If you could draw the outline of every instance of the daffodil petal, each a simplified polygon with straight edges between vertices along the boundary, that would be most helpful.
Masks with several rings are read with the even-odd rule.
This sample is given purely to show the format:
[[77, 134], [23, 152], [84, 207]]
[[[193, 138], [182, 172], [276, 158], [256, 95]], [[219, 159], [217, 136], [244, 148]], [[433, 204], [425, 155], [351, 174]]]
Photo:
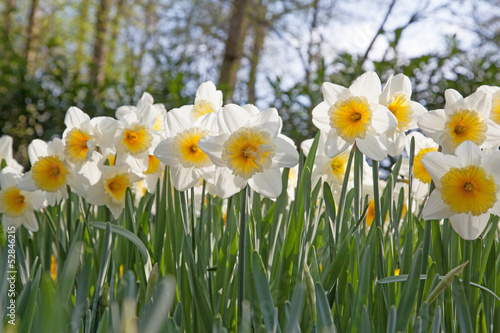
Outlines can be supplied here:
[[102, 205], [105, 201], [105, 191], [104, 187], [100, 184], [96, 184], [91, 186], [87, 189], [86, 197], [86, 200], [90, 203], [94, 205]]
[[46, 198], [45, 194], [41, 191], [36, 190], [38, 191], [28, 192], [26, 194], [28, 197], [33, 209], [37, 211], [41, 209], [46, 206]]
[[[486, 170], [488, 174], [493, 175], [493, 176], [496, 180], [500, 180], [500, 151], [492, 151], [494, 152], [487, 153], [483, 156], [481, 166]], [[500, 200], [500, 196], [499, 198], [499, 202]]]
[[490, 213], [495, 215], [500, 216], [500, 196], [499, 198], [500, 193], [497, 193], [497, 201], [494, 205], [489, 211]]
[[276, 198], [281, 194], [282, 190], [281, 173], [280, 169], [275, 169], [271, 170], [268, 170], [262, 173], [258, 173], [251, 178], [248, 183], [253, 190], [262, 195], [271, 198]]
[[357, 78], [349, 88], [354, 96], [363, 96], [367, 98], [369, 103], [378, 103], [381, 92], [382, 91], [380, 79], [376, 73], [372, 71], [369, 71]]
[[406, 137], [404, 133], [396, 131], [392, 131], [387, 136], [387, 150], [389, 155], [393, 157], [397, 156], [397, 155], [401, 154], [405, 147], [406, 141]]
[[215, 85], [210, 80], [201, 84], [198, 88], [196, 92], [195, 103], [202, 100], [210, 101], [218, 110], [222, 105], [223, 101], [223, 97], [222, 92], [217, 90]]
[[175, 188], [179, 191], [184, 191], [194, 186], [198, 182], [200, 178], [196, 172], [195, 167], [185, 168], [180, 165], [176, 165], [171, 167], [171, 176], [172, 182]]
[[488, 222], [490, 215], [489, 213], [478, 216], [472, 216], [472, 214], [464, 214], [456, 214], [449, 217], [450, 222], [454, 230], [465, 240], [473, 240], [480, 236], [480, 235], [484, 230]]
[[271, 108], [261, 112], [256, 116], [251, 118], [247, 126], [250, 127], [257, 127], [263, 130], [268, 132], [273, 140], [275, 139], [277, 135], [281, 130], [282, 125], [281, 118], [279, 117], [277, 109]]
[[378, 104], [373, 104], [370, 106], [374, 108], [372, 115], [372, 125], [375, 130], [377, 134], [382, 134], [392, 130], [396, 129], [398, 122], [395, 116], [387, 108], [382, 105]]
[[481, 147], [485, 148], [498, 147], [500, 143], [500, 125], [496, 123], [490, 119], [487, 119], [487, 125], [488, 127], [485, 134], [486, 134], [486, 139], [482, 146]]
[[28, 153], [29, 159], [32, 165], [41, 157], [50, 155], [48, 153], [48, 147], [46, 142], [42, 140], [38, 139], [35, 139], [29, 144], [28, 149]]
[[445, 101], [446, 101], [445, 105], [445, 109], [448, 109], [454, 104], [458, 101], [463, 99], [463, 97], [457, 90], [453, 89], [446, 89], [444, 93], [445, 97]]
[[350, 144], [337, 135], [337, 133], [335, 130], [331, 129], [328, 133], [327, 139], [325, 143], [325, 153], [327, 157], [333, 157], [339, 154], [347, 149], [350, 145]]
[[228, 168], [217, 168], [215, 175], [215, 189], [217, 196], [224, 199], [229, 197], [240, 191], [247, 183], [246, 181], [242, 183], [242, 182], [238, 181], [238, 177], [234, 176]]
[[387, 150], [387, 146], [386, 139], [373, 133], [368, 133], [364, 139], [356, 139], [357, 146], [360, 151], [368, 157], [376, 161], [380, 161], [386, 158], [388, 153]]
[[18, 187], [19, 189], [27, 191], [34, 191], [38, 190], [38, 189], [35, 184], [31, 174], [31, 171], [30, 171], [26, 173], [25, 173], [21, 179], [19, 180]]
[[224, 167], [226, 164], [222, 157], [223, 143], [228, 139], [229, 135], [227, 134], [221, 134], [217, 136], [206, 136], [201, 138], [198, 143], [198, 147], [206, 154], [207, 154], [212, 162], [217, 166]]
[[38, 230], [39, 228], [37, 218], [36, 220], [35, 214], [31, 212], [31, 213], [28, 214], [24, 216], [24, 223], [23, 224], [26, 228], [27, 229], [33, 232], [39, 231]]
[[445, 155], [440, 152], [432, 151], [425, 154], [422, 158], [422, 163], [424, 167], [431, 177], [434, 182], [436, 186], [439, 186], [441, 177], [452, 167], [455, 167], [460, 164], [460, 159], [455, 156]]
[[312, 121], [315, 126], [322, 131], [328, 132], [331, 128], [330, 123], [330, 118], [328, 114], [328, 113], [330, 106], [326, 101], [323, 101], [314, 108], [312, 112]]
[[471, 141], [465, 141], [457, 147], [455, 151], [455, 155], [460, 157], [461, 164], [458, 166], [465, 167], [471, 165], [480, 165], [482, 157], [481, 151], [478, 146]]
[[449, 208], [443, 201], [441, 197], [441, 192], [436, 188], [431, 194], [428, 199], [423, 209], [422, 214], [423, 218], [428, 220], [433, 219], [441, 219], [450, 217], [454, 214]]
[[487, 118], [488, 118], [491, 110], [492, 98], [486, 92], [478, 90], [464, 99], [469, 108], [476, 110], [481, 114]]
[[106, 117], [102, 116], [103, 117], [95, 117], [90, 120], [90, 124], [94, 129], [94, 133], [97, 137], [98, 144], [102, 147], [108, 147], [112, 146], [115, 135], [117, 128], [117, 123], [116, 119], [110, 117]]
[[294, 167], [298, 163], [299, 155], [295, 146], [292, 140], [285, 136], [281, 134], [275, 139], [274, 143], [276, 146], [275, 154], [273, 158], [272, 166], [270, 168]]
[[324, 82], [322, 85], [322, 93], [325, 100], [328, 104], [333, 105], [337, 101], [338, 97], [339, 94], [344, 91], [348, 89], [344, 87], [333, 83], [328, 82]]
[[228, 104], [223, 107], [219, 113], [219, 122], [220, 130], [225, 133], [232, 133], [244, 126], [251, 117], [250, 113], [243, 108], [237, 105], [233, 104]]
[[440, 143], [441, 139], [442, 131], [444, 128], [446, 120], [446, 115], [444, 110], [441, 109], [439, 110], [430, 111], [420, 116], [417, 121], [418, 126], [422, 131], [426, 135], [432, 138], [435, 142]]
[[174, 165], [179, 164], [179, 159], [173, 148], [173, 145], [174, 137], [170, 137], [166, 139], [161, 141], [157, 146], [154, 151], [154, 156], [160, 160], [163, 164], [168, 165]]
[[66, 113], [64, 121], [65, 124], [67, 128], [79, 127], [84, 123], [90, 121], [90, 117], [77, 107], [70, 107]]

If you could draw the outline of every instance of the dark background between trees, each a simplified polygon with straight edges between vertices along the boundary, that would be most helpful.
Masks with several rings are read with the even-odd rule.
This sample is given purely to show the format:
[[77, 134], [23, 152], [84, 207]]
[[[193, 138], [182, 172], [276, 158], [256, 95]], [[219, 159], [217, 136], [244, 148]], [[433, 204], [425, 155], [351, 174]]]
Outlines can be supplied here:
[[[235, 0], [231, 1], [169, 0], [7, 0], [0, 5], [2, 33], [0, 37], [0, 131], [14, 137], [15, 158], [28, 167], [27, 146], [34, 138], [50, 139], [64, 130], [64, 115], [69, 107], [75, 105], [91, 116], [112, 115], [119, 105], [134, 105], [145, 90], [169, 109], [192, 103], [197, 86], [207, 80], [213, 81], [224, 93], [225, 102], [256, 103], [260, 108], [277, 107], [284, 121], [284, 132], [298, 144], [303, 140], [314, 136], [316, 130], [311, 121], [311, 109], [322, 100], [320, 85], [326, 80], [347, 86], [364, 71], [373, 69], [385, 80], [392, 73], [404, 73], [412, 79], [414, 89], [413, 98], [431, 110], [444, 107], [444, 89], [453, 88], [468, 96], [481, 84], [498, 85], [499, 46], [500, 42], [499, 1], [428, 1], [405, 11], [408, 1], [399, 0], [357, 1], [335, 0]], [[443, 44], [439, 50], [408, 56], [401, 44], [417, 32], [419, 27], [431, 24], [437, 19], [448, 20], [461, 28], [458, 32], [441, 32]], [[335, 44], [332, 22], [346, 24], [355, 21], [375, 27], [365, 33], [367, 39], [357, 51], [328, 47]], [[277, 58], [268, 56], [277, 50], [295, 56], [295, 61], [279, 65], [290, 71], [272, 72]], [[367, 12], [367, 4], [378, 6], [377, 16]], [[462, 34], [469, 36], [469, 43], [463, 43]], [[465, 14], [470, 20], [461, 22]]]

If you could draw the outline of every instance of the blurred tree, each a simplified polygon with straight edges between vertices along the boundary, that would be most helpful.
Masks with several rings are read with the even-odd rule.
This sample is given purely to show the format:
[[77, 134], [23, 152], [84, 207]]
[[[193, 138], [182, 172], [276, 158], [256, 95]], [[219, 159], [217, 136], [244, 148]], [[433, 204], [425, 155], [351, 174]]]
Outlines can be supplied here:
[[[3, 33], [0, 42], [0, 126], [2, 133], [14, 136], [17, 158], [27, 166], [26, 147], [33, 138], [49, 139], [53, 135], [60, 135], [64, 128], [64, 115], [69, 106], [76, 105], [91, 116], [99, 114], [113, 115], [119, 105], [135, 104], [145, 90], [169, 109], [193, 102], [195, 90], [205, 80], [219, 81], [219, 89], [230, 82], [225, 97], [239, 104], [255, 103], [261, 108], [276, 107], [284, 121], [284, 133], [293, 138], [297, 145], [304, 139], [312, 137], [316, 130], [311, 121], [311, 109], [322, 100], [321, 83], [328, 81], [347, 86], [365, 70], [375, 69], [384, 82], [390, 74], [402, 72], [410, 77], [414, 86], [413, 98], [431, 109], [442, 108], [444, 89], [454, 88], [466, 96], [482, 84], [498, 85], [499, 23], [498, 1], [478, 0], [468, 7], [447, 0], [439, 3], [425, 1], [412, 5], [414, 12], [403, 11], [409, 0], [382, 0], [374, 4], [368, 0], [344, 1], [322, 0], [223, 0], [142, 0], [138, 1], [116, 0], [32, 0], [28, 2], [9, 0], [0, 5]], [[402, 46], [427, 20], [445, 17], [474, 37], [474, 44], [464, 47], [461, 43], [464, 37], [447, 35], [446, 48], [410, 57], [402, 52]], [[338, 46], [336, 40], [341, 32], [331, 29], [335, 22], [351, 27], [354, 21], [360, 26], [376, 22], [374, 29], [365, 32], [367, 43], [358, 43], [356, 51], [347, 51]], [[469, 26], [456, 20], [455, 15], [471, 12]], [[380, 21], [375, 21], [370, 10], [379, 6]]]

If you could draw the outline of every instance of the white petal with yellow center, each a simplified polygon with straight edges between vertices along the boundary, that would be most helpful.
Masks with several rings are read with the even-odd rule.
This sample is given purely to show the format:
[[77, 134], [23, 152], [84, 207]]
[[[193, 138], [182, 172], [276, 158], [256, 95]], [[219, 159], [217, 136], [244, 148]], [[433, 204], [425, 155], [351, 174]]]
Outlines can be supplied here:
[[198, 146], [198, 143], [201, 138], [209, 134], [209, 131], [194, 126], [193, 128], [187, 129], [177, 134], [174, 138], [172, 143], [174, 152], [182, 166], [186, 168], [193, 167], [205, 167], [211, 165], [210, 159], [207, 154], [202, 151]]
[[31, 169], [31, 175], [34, 182], [37, 187], [42, 190], [49, 192], [58, 192], [61, 188], [67, 184], [67, 177], [69, 172], [66, 166], [62, 160], [56, 155], [49, 156], [43, 157], [37, 160]]
[[247, 180], [257, 173], [262, 172], [271, 166], [273, 157], [275, 153], [276, 147], [273, 142], [269, 133], [254, 127], [251, 128], [243, 127], [229, 136], [228, 140], [223, 145], [222, 158], [226, 163], [227, 167], [233, 171], [233, 174]]
[[27, 207], [27, 201], [25, 195], [15, 186], [10, 187], [0, 190], [0, 212], [10, 217], [18, 217], [24, 214]]
[[135, 124], [123, 130], [121, 139], [121, 143], [123, 146], [125, 151], [133, 155], [137, 155], [146, 152], [151, 146], [153, 139], [148, 127], [139, 124]]

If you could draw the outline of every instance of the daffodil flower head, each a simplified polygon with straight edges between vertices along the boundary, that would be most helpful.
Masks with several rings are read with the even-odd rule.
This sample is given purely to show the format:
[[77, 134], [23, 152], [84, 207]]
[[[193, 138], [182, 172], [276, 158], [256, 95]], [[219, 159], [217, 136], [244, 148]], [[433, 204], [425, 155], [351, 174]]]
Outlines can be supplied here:
[[0, 171], [0, 213], [2, 213], [2, 223], [4, 227], [8, 227], [13, 226], [17, 228], [23, 225], [30, 231], [38, 231], [38, 223], [34, 213], [35, 211], [39, 211], [47, 205], [46, 196], [43, 192], [38, 190], [32, 192], [19, 189], [18, 184], [22, 175], [14, 169], [10, 167], [6, 167]]
[[500, 145], [500, 126], [489, 118], [492, 102], [490, 97], [486, 92], [479, 90], [464, 99], [456, 90], [448, 89], [445, 93], [446, 104], [444, 110], [436, 110], [425, 113], [419, 117], [418, 124], [423, 133], [432, 138], [443, 147], [443, 153], [453, 153], [457, 146], [466, 141], [471, 141], [482, 148], [487, 148]]
[[323, 132], [327, 133], [327, 141], [325, 145], [325, 152], [328, 157], [332, 157], [344, 151], [355, 142], [362, 153], [373, 159], [380, 161], [387, 156], [387, 138], [382, 135], [397, 128], [398, 123], [396, 118], [387, 107], [378, 103], [381, 92], [381, 81], [375, 72], [367, 72], [355, 80], [351, 86], [347, 88], [328, 82], [323, 83], [322, 89], [325, 100], [313, 109], [313, 124]]
[[215, 167], [206, 153], [201, 150], [198, 144], [201, 138], [210, 134], [216, 134], [218, 130], [217, 125], [217, 118], [215, 113], [208, 113], [195, 119], [183, 108], [170, 110], [166, 116], [166, 139], [161, 141], [154, 150], [154, 156], [165, 165], [169, 165], [172, 176], [172, 181], [176, 189], [180, 191], [184, 191], [194, 186], [203, 178], [209, 182], [213, 182]]
[[[315, 161], [311, 175], [312, 179], [312, 184], [314, 185], [321, 179], [331, 185], [334, 192], [342, 186], [349, 157], [349, 153], [345, 151], [333, 157], [326, 156], [324, 147], [327, 139], [325, 133], [321, 131], [316, 154]], [[306, 156], [308, 155], [313, 141], [313, 139], [308, 139], [301, 143], [301, 148]]]
[[115, 146], [118, 157], [121, 161], [125, 161], [128, 156], [146, 161], [153, 150], [160, 140], [160, 136], [154, 128], [157, 117], [157, 114], [152, 111], [156, 110], [152, 104], [147, 108], [127, 109], [117, 112], [117, 117], [119, 116], [115, 141]]
[[19, 184], [19, 189], [30, 191], [41, 190], [47, 192], [48, 205], [53, 205], [68, 197], [67, 188], [68, 184], [78, 195], [84, 194], [85, 190], [90, 184], [89, 175], [84, 172], [87, 170], [80, 167], [76, 168], [65, 159], [64, 150], [65, 149], [63, 141], [57, 137], [47, 143], [38, 139], [33, 140], [28, 147], [28, 153], [32, 166], [30, 171], [23, 176]]
[[[412, 189], [412, 197], [418, 201], [423, 200], [428, 195], [431, 182], [431, 177], [421, 162], [424, 155], [432, 151], [438, 151], [439, 146], [432, 139], [425, 136], [419, 132], [414, 132], [408, 134], [406, 141], [406, 150], [409, 156], [410, 152], [410, 144], [413, 137], [415, 143], [413, 167], [413, 176], [414, 176]], [[400, 169], [400, 173], [407, 181], [410, 177], [409, 170], [409, 158], [405, 158]]]
[[63, 133], [63, 141], [65, 145], [64, 152], [65, 158], [72, 163], [79, 165], [98, 157], [94, 155], [96, 147], [107, 147], [112, 143], [116, 128], [116, 120], [109, 117], [96, 117], [91, 119], [88, 115], [76, 107], [70, 107], [67, 112], [65, 118], [66, 129]]
[[386, 132], [387, 140], [387, 146], [389, 155], [394, 156], [401, 154], [405, 146], [406, 137], [404, 132], [417, 127], [417, 121], [418, 117], [427, 111], [421, 104], [410, 100], [412, 91], [410, 79], [406, 76], [402, 74], [398, 74], [389, 78], [380, 96], [379, 101], [381, 105], [386, 106], [395, 117], [397, 121], [397, 126], [394, 130]]
[[85, 196], [88, 202], [95, 205], [106, 205], [110, 210], [115, 218], [119, 217], [125, 206], [126, 192], [127, 188], [134, 189], [134, 184], [143, 178], [129, 171], [129, 167], [127, 164], [123, 164], [115, 166], [106, 166], [101, 163], [99, 167], [101, 174], [98, 182], [88, 188], [88, 190]]
[[222, 92], [216, 89], [216, 86], [212, 82], [208, 81], [201, 84], [197, 90], [195, 99], [195, 103], [192, 107], [190, 111], [191, 116], [196, 119], [204, 115], [212, 112], [216, 112], [222, 107], [223, 99]]
[[423, 211], [423, 218], [428, 219], [436, 219], [449, 218], [453, 228], [463, 239], [475, 239], [483, 232], [491, 214], [500, 215], [500, 181], [500, 168], [500, 151], [485, 153], [472, 141], [465, 141], [458, 146], [454, 155], [449, 155], [438, 152], [430, 152], [423, 156], [422, 163], [431, 176], [437, 188], [432, 192]]
[[277, 197], [281, 192], [281, 168], [295, 166], [298, 161], [298, 154], [294, 145], [289, 138], [280, 134], [282, 123], [276, 109], [270, 109], [260, 112], [253, 104], [242, 107], [232, 104], [223, 107], [217, 116], [220, 131], [218, 135], [211, 135], [201, 138], [198, 145], [201, 150], [207, 154], [212, 162], [217, 166], [215, 174], [215, 183], [217, 195], [223, 198], [233, 195], [248, 184], [257, 192], [268, 197]]

